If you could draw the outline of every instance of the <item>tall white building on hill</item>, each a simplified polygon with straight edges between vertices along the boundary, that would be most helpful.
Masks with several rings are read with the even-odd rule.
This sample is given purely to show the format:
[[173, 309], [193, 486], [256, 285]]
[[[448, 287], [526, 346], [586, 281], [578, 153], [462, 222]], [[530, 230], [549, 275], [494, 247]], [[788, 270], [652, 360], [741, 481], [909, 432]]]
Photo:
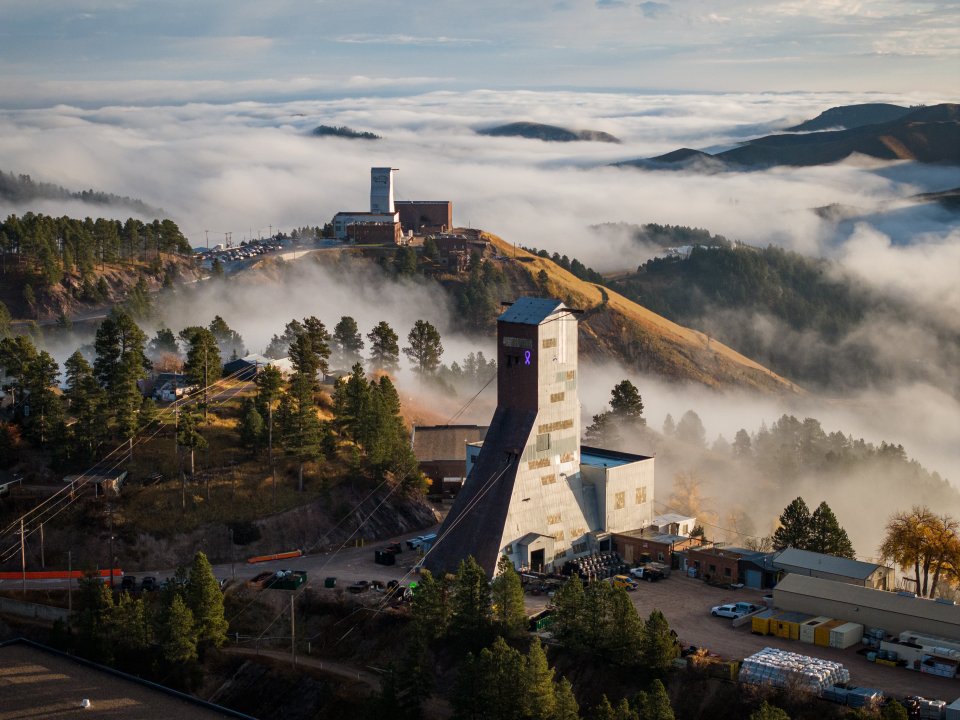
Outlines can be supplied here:
[[578, 556], [609, 548], [609, 534], [643, 528], [653, 521], [654, 458], [580, 446], [580, 404], [578, 396], [578, 313], [555, 299], [521, 297], [498, 319], [498, 405], [483, 443], [472, 444], [468, 451], [468, 477], [423, 564], [432, 571], [455, 570], [461, 560], [472, 554], [491, 576], [501, 555], [507, 555], [516, 567], [549, 571]]

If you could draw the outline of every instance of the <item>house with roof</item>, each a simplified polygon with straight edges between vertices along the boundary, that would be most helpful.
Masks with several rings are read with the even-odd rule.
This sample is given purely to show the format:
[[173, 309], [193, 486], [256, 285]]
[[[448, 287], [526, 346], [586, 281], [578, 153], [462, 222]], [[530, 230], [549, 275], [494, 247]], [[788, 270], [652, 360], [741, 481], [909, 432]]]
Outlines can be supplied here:
[[506, 555], [516, 567], [548, 572], [575, 558], [611, 548], [611, 534], [645, 527], [653, 520], [654, 458], [581, 445], [578, 355], [578, 312], [556, 299], [522, 296], [497, 319], [497, 407], [483, 442], [467, 445], [468, 477], [438, 533], [438, 538], [424, 559], [424, 566], [434, 572], [455, 571], [460, 561], [471, 555], [492, 576], [501, 555]]
[[414, 426], [411, 435], [412, 450], [420, 465], [420, 469], [430, 482], [432, 493], [457, 494], [466, 477], [466, 467], [467, 447], [469, 443], [482, 442], [488, 430], [486, 426], [460, 424], [456, 425], [428, 426]]
[[702, 538], [660, 531], [653, 527], [612, 534], [613, 550], [617, 551], [625, 562], [632, 565], [647, 562], [659, 562], [675, 570], [680, 570], [684, 551], [693, 548], [708, 547], [712, 544]]

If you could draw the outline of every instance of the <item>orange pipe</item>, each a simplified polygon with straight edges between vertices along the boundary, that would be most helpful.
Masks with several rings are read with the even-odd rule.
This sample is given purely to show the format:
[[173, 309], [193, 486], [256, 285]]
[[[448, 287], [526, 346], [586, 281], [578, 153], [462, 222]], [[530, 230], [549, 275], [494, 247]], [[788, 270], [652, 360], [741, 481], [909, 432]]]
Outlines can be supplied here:
[[292, 551], [267, 555], [250, 557], [245, 561], [249, 564], [252, 564], [300, 557], [304, 554], [300, 549]]

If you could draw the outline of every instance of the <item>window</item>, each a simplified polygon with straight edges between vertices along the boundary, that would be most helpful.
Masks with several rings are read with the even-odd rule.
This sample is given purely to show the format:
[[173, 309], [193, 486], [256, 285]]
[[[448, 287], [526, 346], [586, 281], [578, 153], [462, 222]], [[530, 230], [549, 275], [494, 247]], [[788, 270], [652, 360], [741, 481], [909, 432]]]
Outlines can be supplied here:
[[541, 476], [541, 484], [545, 486], [547, 485], [556, 483], [557, 479], [556, 474], [549, 474]]
[[732, 573], [730, 567], [725, 567], [724, 570], [724, 575], [727, 577], [731, 577]]
[[636, 504], [642, 504], [646, 502], [647, 498], [646, 487], [642, 487], [636, 488]]
[[557, 531], [554, 535], [554, 539], [558, 541], [562, 541], [565, 538], [563, 529], [559, 531]]
[[557, 524], [561, 522], [561, 516], [560, 512], [555, 514], [549, 515], [547, 517], [547, 525], [553, 524]]
[[536, 446], [537, 452], [542, 452], [546, 451], [550, 449], [550, 437], [549, 433], [537, 435]]
[[665, 558], [664, 554], [663, 552], [659, 552], [658, 555], [658, 561], [660, 562], [664, 562]]
[[574, 453], [568, 452], [563, 454], [562, 454], [560, 458], [560, 462], [572, 462], [574, 459]]
[[716, 566], [713, 564], [709, 564], [708, 566], [709, 570], [711, 573], [715, 573], [716, 571]]
[[586, 552], [587, 548], [587, 542], [581, 542], [579, 543], [575, 543], [572, 547], [573, 552], [576, 554], [580, 554]]
[[554, 554], [554, 560], [559, 560], [565, 558], [567, 555], [568, 550], [564, 550]]
[[625, 492], [620, 492], [615, 494], [615, 509], [623, 509], [625, 506]]
[[549, 338], [542, 341], [542, 348], [545, 349], [552, 348], [557, 346], [557, 342], [556, 338]]
[[551, 403], [560, 402], [565, 399], [565, 392], [559, 392], [557, 393], [552, 393], [550, 397]]
[[503, 553], [507, 555], [511, 555], [513, 552], [512, 544], [508, 545], [504, 548]]
[[528, 338], [504, 337], [502, 342], [503, 346], [507, 347], [527, 349], [533, 349], [533, 342]]

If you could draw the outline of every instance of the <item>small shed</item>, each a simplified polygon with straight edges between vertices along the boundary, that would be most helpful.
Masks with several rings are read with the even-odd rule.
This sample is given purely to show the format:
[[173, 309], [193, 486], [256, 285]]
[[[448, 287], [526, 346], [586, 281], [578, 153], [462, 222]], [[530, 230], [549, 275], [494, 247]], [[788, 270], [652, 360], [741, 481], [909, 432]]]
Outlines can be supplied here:
[[482, 441], [486, 435], [487, 426], [469, 425], [443, 425], [441, 426], [414, 426], [411, 439], [413, 453], [420, 464], [420, 469], [431, 482], [432, 491], [454, 494], [459, 491], [467, 474], [466, 463], [468, 443]]

